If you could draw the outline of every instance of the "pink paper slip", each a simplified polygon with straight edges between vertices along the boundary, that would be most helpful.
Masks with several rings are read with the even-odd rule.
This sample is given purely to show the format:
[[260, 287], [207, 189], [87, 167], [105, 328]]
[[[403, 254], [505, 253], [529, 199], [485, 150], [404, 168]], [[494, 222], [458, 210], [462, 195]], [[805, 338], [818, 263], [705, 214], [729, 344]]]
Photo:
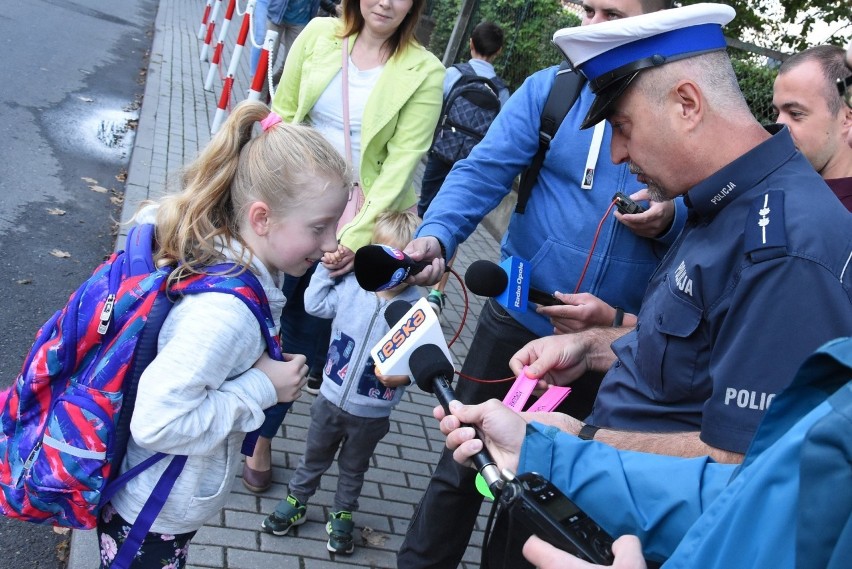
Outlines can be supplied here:
[[530, 412], [548, 412], [552, 411], [568, 396], [571, 391], [571, 387], [554, 386], [550, 386], [543, 394], [527, 411]]
[[529, 378], [526, 374], [526, 365], [515, 381], [502, 402], [508, 407], [519, 412], [521, 411], [535, 388], [537, 384], [537, 379]]
[[[522, 411], [524, 406], [537, 385], [539, 380], [526, 376], [526, 365], [513, 384], [503, 401], [504, 405], [518, 412]], [[548, 412], [554, 409], [567, 397], [571, 390], [570, 387], [550, 386], [544, 393], [527, 411], [532, 412]]]

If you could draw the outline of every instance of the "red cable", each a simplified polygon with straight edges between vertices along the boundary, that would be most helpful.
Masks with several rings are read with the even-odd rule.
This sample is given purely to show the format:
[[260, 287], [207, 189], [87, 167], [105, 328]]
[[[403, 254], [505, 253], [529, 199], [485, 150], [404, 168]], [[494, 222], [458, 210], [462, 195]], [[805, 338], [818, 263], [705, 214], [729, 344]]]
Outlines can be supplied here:
[[[609, 206], [598, 224], [590, 250], [573, 294], [578, 292], [583, 281], [603, 225], [612, 209], [617, 204], [614, 200]], [[458, 279], [464, 296], [464, 309], [462, 319], [457, 331], [447, 346], [452, 346], [460, 334], [465, 322], [466, 317], [468, 310], [468, 297], [466, 288], [462, 279], [452, 268], [447, 269]], [[511, 377], [494, 380], [485, 380], [472, 377], [462, 373], [456, 370], [455, 373], [461, 378], [480, 383], [498, 383], [512, 381], [517, 378]]]
[[581, 284], [584, 279], [587, 269], [589, 265], [603, 224], [607, 218], [611, 210], [616, 205], [614, 200], [609, 206], [604, 215], [601, 219], [596, 230], [593, 241], [584, 266], [574, 291], [576, 295], [580, 289]]

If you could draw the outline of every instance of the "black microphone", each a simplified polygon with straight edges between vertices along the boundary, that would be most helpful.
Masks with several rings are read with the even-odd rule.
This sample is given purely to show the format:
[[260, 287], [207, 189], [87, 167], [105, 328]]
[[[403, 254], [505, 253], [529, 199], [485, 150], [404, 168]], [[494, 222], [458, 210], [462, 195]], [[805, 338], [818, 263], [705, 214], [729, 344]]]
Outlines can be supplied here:
[[502, 306], [507, 309], [521, 312], [526, 311], [526, 301], [545, 306], [555, 306], [565, 304], [552, 295], [529, 287], [529, 271], [527, 262], [514, 257], [509, 257], [501, 265], [485, 260], [477, 260], [470, 265], [465, 274], [465, 284], [472, 293], [481, 296], [492, 297]]
[[415, 275], [431, 264], [431, 261], [415, 261], [398, 249], [385, 245], [368, 245], [360, 248], [356, 251], [354, 258], [354, 271], [357, 281], [362, 288], [369, 291], [380, 291], [389, 289], [398, 285], [410, 276]]
[[[451, 383], [454, 372], [453, 366], [440, 348], [434, 344], [424, 344], [414, 349], [409, 360], [409, 365], [413, 377], [419, 388], [425, 392], [434, 394], [447, 414], [451, 414], [448, 403], [456, 399]], [[490, 489], [496, 494], [502, 488], [503, 482], [499, 470], [485, 447], [470, 458]]]

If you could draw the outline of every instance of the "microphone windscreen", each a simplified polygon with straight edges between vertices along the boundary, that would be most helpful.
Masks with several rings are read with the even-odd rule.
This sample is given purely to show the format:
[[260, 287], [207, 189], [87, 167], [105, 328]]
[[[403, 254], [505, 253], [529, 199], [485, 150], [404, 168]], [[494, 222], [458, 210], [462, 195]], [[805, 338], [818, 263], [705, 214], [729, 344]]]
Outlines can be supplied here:
[[436, 344], [424, 344], [414, 349], [409, 358], [409, 367], [412, 375], [419, 388], [425, 392], [432, 393], [434, 392], [433, 382], [435, 377], [442, 376], [451, 381], [454, 374], [454, 369], [451, 363], [441, 349]]
[[392, 328], [396, 325], [411, 308], [411, 304], [403, 300], [397, 299], [387, 305], [384, 313], [385, 319], [389, 326]]
[[498, 296], [505, 291], [508, 285], [508, 276], [502, 267], [490, 261], [484, 260], [477, 260], [470, 265], [465, 274], [465, 284], [471, 292], [479, 296], [492, 297]]
[[388, 284], [392, 281], [397, 270], [405, 271], [405, 261], [396, 257], [380, 245], [368, 245], [360, 248], [356, 251], [354, 258], [354, 271], [357, 281], [362, 288], [369, 291], [375, 291]]

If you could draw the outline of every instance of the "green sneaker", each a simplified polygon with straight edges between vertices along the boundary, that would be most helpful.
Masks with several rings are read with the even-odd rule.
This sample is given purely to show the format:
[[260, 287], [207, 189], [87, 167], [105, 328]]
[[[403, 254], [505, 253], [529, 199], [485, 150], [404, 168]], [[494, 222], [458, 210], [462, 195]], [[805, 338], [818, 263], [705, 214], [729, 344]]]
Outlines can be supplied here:
[[354, 523], [352, 513], [348, 511], [330, 512], [326, 528], [329, 538], [327, 545], [327, 550], [333, 553], [351, 554], [354, 550], [354, 540], [352, 534], [354, 527]]
[[264, 531], [279, 536], [286, 535], [292, 527], [302, 525], [306, 520], [306, 506], [303, 504], [290, 493], [286, 499], [280, 502], [276, 507], [275, 511], [271, 514], [263, 521], [261, 526]]
[[434, 289], [430, 291], [427, 297], [427, 301], [435, 313], [440, 318], [443, 312], [445, 306], [446, 300], [445, 294], [438, 290]]

